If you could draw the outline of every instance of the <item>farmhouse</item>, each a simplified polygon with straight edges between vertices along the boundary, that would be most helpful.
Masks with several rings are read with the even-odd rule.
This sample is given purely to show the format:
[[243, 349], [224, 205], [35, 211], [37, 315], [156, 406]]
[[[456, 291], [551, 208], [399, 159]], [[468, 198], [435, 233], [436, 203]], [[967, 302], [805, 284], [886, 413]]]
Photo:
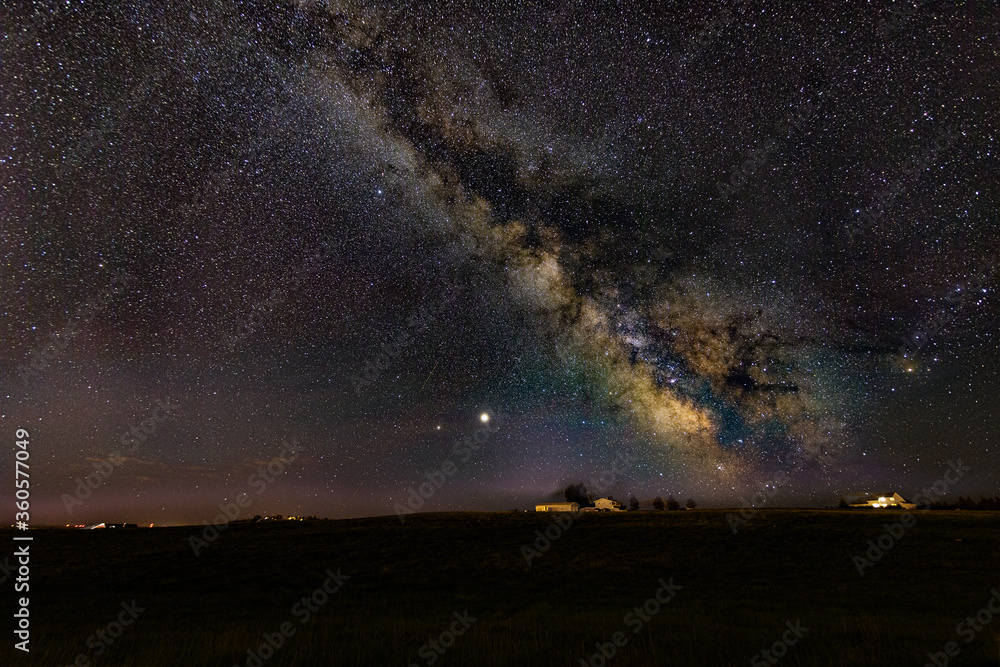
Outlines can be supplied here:
[[575, 512], [579, 511], [579, 505], [575, 502], [557, 502], [553, 503], [536, 504], [536, 512]]
[[597, 511], [624, 511], [621, 503], [609, 498], [601, 498], [594, 501], [594, 505]]
[[867, 494], [862, 498], [850, 505], [851, 507], [868, 508], [885, 508], [889, 507], [896, 508], [901, 508], [909, 510], [916, 509], [916, 504], [907, 502], [900, 494], [895, 493]]

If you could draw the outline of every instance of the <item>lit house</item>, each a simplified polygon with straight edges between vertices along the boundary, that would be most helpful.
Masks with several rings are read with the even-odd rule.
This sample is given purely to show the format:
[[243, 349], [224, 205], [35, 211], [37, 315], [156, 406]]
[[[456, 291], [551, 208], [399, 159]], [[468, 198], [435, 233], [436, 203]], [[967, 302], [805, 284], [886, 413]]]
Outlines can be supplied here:
[[536, 512], [575, 512], [579, 511], [579, 505], [575, 502], [557, 502], [553, 503], [536, 504]]
[[599, 511], [624, 511], [621, 503], [618, 502], [609, 498], [601, 498], [594, 501], [595, 508]]
[[909, 510], [916, 509], [916, 504], [907, 502], [899, 493], [885, 493], [881, 494], [866, 494], [863, 500], [852, 503], [850, 507], [871, 508], [901, 508]]

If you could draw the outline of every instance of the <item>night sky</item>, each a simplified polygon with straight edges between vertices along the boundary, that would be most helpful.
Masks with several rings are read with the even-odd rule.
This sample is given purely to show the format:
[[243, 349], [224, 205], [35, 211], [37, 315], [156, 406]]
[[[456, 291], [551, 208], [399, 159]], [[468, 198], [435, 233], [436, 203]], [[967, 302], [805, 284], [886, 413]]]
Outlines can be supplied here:
[[[671, 3], [291, 2], [99, 3], [24, 2], [1, 15], [0, 130], [0, 421], [6, 441], [0, 463], [11, 470], [16, 428], [30, 431], [33, 523], [200, 523], [244, 491], [254, 500], [247, 514], [385, 515], [450, 460], [455, 467], [422, 510], [524, 509], [615, 468], [606, 491], [617, 498], [692, 497], [702, 506], [735, 506], [766, 488], [772, 505], [834, 505], [842, 494], [895, 491], [911, 497], [947, 472], [949, 458], [970, 467], [952, 495], [995, 495], [1000, 484], [998, 305], [1000, 174], [1000, 8], [989, 2], [787, 2]], [[81, 499], [77, 484], [96, 469], [111, 470]], [[261, 465], [282, 469], [257, 493]], [[782, 469], [791, 480], [770, 490]], [[13, 483], [0, 492], [13, 505]]]

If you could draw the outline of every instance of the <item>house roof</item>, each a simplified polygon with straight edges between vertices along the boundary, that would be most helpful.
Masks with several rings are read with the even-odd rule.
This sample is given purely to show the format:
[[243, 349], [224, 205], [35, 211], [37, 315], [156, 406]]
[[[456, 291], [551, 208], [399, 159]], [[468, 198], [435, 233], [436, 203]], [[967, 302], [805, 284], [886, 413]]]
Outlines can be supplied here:
[[904, 497], [897, 492], [889, 492], [877, 493], [867, 492], [869, 493], [854, 494], [845, 496], [845, 498], [852, 499], [856, 502], [866, 502], [873, 499], [883, 498], [893, 498], [897, 496], [902, 499]]

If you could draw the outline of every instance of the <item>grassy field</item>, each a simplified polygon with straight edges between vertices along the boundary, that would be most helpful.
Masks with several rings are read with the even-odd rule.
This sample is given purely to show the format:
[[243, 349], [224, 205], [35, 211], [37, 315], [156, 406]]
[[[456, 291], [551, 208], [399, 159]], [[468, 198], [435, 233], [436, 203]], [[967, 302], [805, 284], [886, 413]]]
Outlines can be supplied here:
[[[923, 665], [952, 640], [961, 651], [948, 665], [998, 665], [1000, 617], [983, 627], [967, 642], [956, 626], [988, 605], [992, 589], [1000, 587], [1000, 512], [916, 512], [916, 521], [862, 577], [852, 559], [865, 553], [898, 511], [762, 510], [734, 535], [721, 510], [580, 515], [564, 531], [528, 565], [521, 549], [553, 522], [553, 515], [526, 513], [450, 513], [411, 516], [402, 527], [395, 517], [334, 521], [231, 525], [196, 558], [187, 540], [195, 528], [35, 531], [31, 549], [31, 656], [14, 650], [11, 632], [0, 651], [0, 664], [67, 665], [97, 665], [230, 667], [234, 665], [581, 665], [647, 666], [652, 665]], [[115, 621], [131, 601], [142, 609], [120, 635], [102, 643], [94, 635], [99, 628], [116, 635]], [[311, 611], [299, 601], [323, 586], [328, 570], [347, 576], [337, 592], [316, 594]], [[288, 636], [259, 662], [247, 652], [280, 635], [283, 622]], [[12, 629], [13, 576], [1, 585], [3, 613]], [[651, 603], [662, 581], [681, 587], [666, 604]], [[759, 653], [779, 642], [773, 664]], [[598, 643], [615, 656], [593, 658]], [[437, 653], [427, 641], [449, 643]]]

